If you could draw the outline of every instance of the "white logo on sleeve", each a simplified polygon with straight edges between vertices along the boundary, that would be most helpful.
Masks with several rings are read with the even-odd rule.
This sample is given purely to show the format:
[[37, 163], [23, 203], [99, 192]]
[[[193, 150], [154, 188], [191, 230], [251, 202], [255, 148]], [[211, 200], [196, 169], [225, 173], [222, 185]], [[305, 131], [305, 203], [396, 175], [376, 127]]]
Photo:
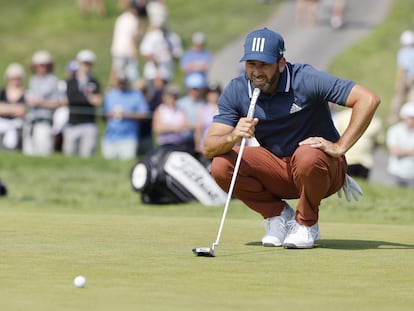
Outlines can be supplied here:
[[263, 52], [264, 48], [265, 40], [265, 38], [255, 37], [252, 42], [252, 46], [251, 50], [254, 52]]

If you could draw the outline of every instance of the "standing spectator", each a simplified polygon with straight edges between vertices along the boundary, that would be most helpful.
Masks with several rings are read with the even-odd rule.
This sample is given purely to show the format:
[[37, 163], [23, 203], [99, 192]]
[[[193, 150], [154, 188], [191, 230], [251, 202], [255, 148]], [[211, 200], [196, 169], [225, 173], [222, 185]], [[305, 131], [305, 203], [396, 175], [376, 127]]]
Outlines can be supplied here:
[[41, 50], [34, 53], [32, 60], [32, 69], [34, 73], [31, 77], [26, 95], [26, 102], [28, 106], [28, 111], [26, 117], [26, 123], [23, 130], [23, 152], [27, 155], [32, 155], [47, 156], [52, 154], [54, 149], [54, 142], [52, 124], [54, 110], [66, 104], [64, 96], [59, 90], [59, 79], [53, 73], [54, 64], [51, 54], [45, 50]]
[[129, 79], [122, 71], [117, 76], [117, 86], [109, 90], [104, 97], [104, 117], [106, 121], [106, 128], [102, 143], [102, 153], [104, 158], [109, 159], [114, 159], [127, 160], [135, 158], [137, 152], [140, 139], [140, 129], [139, 124], [140, 120], [148, 118], [149, 114], [149, 107], [142, 92], [138, 90], [130, 88]]
[[207, 85], [207, 82], [202, 74], [198, 73], [190, 73], [185, 79], [186, 95], [180, 98], [177, 102], [178, 108], [186, 113], [190, 127], [189, 131], [186, 134], [188, 144], [190, 148], [194, 149], [194, 131], [198, 124], [199, 120], [198, 118], [200, 109], [204, 106], [205, 102], [205, 93]]
[[400, 113], [402, 121], [390, 127], [387, 132], [387, 144], [389, 155], [388, 171], [392, 178], [392, 182], [400, 186], [405, 186], [414, 187], [414, 102], [409, 102], [402, 106]]
[[212, 53], [205, 48], [205, 37], [204, 33], [199, 32], [195, 32], [192, 36], [191, 47], [189, 50], [185, 51], [183, 55], [180, 60], [180, 68], [185, 75], [196, 72], [204, 75], [205, 80], [208, 81], [208, 71], [211, 64], [212, 58]]
[[345, 22], [345, 20], [346, 0], [332, 0], [333, 2], [331, 15], [330, 20], [330, 24], [332, 28], [337, 29], [342, 28]]
[[99, 82], [92, 75], [92, 67], [96, 60], [95, 53], [88, 49], [79, 51], [77, 55], [77, 59], [79, 66], [77, 71], [75, 77], [67, 81], [67, 94], [69, 106], [69, 121], [63, 132], [63, 153], [67, 155], [79, 155], [83, 157], [91, 157], [94, 153], [97, 145], [98, 137], [98, 129], [95, 118], [95, 108], [101, 105], [102, 101], [100, 86]]
[[345, 23], [345, 13], [347, 4], [347, 0], [319, 0], [319, 7], [318, 12], [319, 18], [327, 21], [333, 29], [339, 29], [343, 27]]
[[146, 119], [140, 120], [139, 125], [140, 140], [137, 153], [137, 156], [144, 155], [153, 150], [154, 145], [152, 129], [152, 121], [151, 116], [156, 108], [160, 102], [160, 98], [156, 98], [149, 96], [148, 91], [147, 84], [144, 79], [140, 79], [131, 87], [143, 93], [149, 108], [149, 113], [150, 117]]
[[138, 42], [139, 24], [137, 7], [135, 1], [130, 1], [129, 4], [121, 15], [117, 17], [114, 28], [111, 48], [112, 60], [112, 66], [111, 75], [116, 75], [117, 72], [124, 72], [132, 83], [139, 78], [139, 65], [137, 47]]
[[178, 107], [176, 102], [179, 94], [179, 89], [173, 85], [168, 85], [163, 92], [162, 102], [155, 110], [153, 117], [152, 129], [156, 136], [156, 142], [158, 146], [171, 145], [184, 145], [187, 141], [185, 134], [190, 127], [186, 113]]
[[389, 126], [399, 121], [398, 115], [402, 103], [406, 101], [414, 101], [414, 32], [407, 30], [401, 34], [400, 39], [401, 47], [397, 53], [397, 70], [394, 95], [391, 104], [391, 109], [388, 120]]
[[179, 59], [182, 54], [181, 40], [179, 36], [166, 28], [166, 24], [168, 15], [167, 9], [164, 3], [159, 1], [150, 1], [147, 6], [148, 17], [150, 25], [143, 38], [140, 45], [140, 51], [142, 55], [146, 60], [143, 71], [144, 78], [147, 82], [149, 96], [153, 98], [160, 98], [164, 86], [172, 80], [174, 76], [174, 60]]
[[[346, 158], [348, 166], [347, 172], [350, 176], [368, 179], [371, 171], [374, 165], [374, 151], [377, 146], [383, 143], [382, 122], [380, 118], [374, 116], [371, 122], [365, 132], [354, 145], [350, 148], [346, 154]], [[350, 121], [352, 110], [345, 108], [333, 114], [333, 120], [338, 132], [342, 135]]]
[[25, 94], [25, 88], [23, 82], [24, 76], [25, 74], [23, 66], [17, 63], [11, 63], [7, 68], [5, 73], [6, 85], [0, 92], [0, 150], [4, 149], [11, 150], [20, 150], [22, 142], [22, 132], [26, 110], [24, 92]]
[[[63, 130], [67, 124], [69, 120], [69, 108], [67, 104], [58, 108], [54, 111], [53, 118], [53, 124], [54, 146], [54, 152], [62, 152], [63, 140]], [[66, 74], [65, 79], [59, 80], [59, 91], [66, 95], [67, 89], [67, 82], [75, 77], [79, 65], [78, 64], [77, 60], [72, 60], [67, 63], [66, 68]]]
[[308, 26], [312, 26], [316, 25], [317, 21], [317, 15], [319, 4], [319, 0], [296, 0], [296, 21], [299, 25]]
[[199, 153], [203, 153], [203, 143], [208, 129], [212, 122], [214, 116], [217, 112], [217, 106], [218, 100], [221, 94], [221, 86], [217, 83], [209, 83], [206, 93], [206, 102], [200, 109], [198, 115], [198, 119], [195, 128], [194, 138], [195, 140], [195, 151]]
[[106, 6], [104, 0], [77, 0], [79, 9], [82, 15], [85, 15], [95, 10], [98, 14], [100, 16], [105, 16], [106, 14]]

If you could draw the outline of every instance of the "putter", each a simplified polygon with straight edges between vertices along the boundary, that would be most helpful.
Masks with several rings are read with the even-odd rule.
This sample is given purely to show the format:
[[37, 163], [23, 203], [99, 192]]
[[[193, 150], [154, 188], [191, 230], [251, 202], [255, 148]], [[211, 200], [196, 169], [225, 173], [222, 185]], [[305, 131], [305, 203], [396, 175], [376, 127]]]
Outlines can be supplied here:
[[[242, 157], [242, 155], [246, 142], [245, 136], [241, 142], [240, 147], [232, 177], [229, 190], [226, 201], [217, 236], [216, 241], [213, 243], [211, 248], [205, 247], [193, 248], [192, 250], [194, 255], [198, 256], [207, 257], [215, 257], [215, 249], [219, 244], [220, 239], [229, 204], [231, 200], [233, 191], [237, 176]], [[252, 118], [254, 113], [256, 102], [260, 94], [260, 88], [255, 88], [252, 95], [248, 111], [247, 117]]]

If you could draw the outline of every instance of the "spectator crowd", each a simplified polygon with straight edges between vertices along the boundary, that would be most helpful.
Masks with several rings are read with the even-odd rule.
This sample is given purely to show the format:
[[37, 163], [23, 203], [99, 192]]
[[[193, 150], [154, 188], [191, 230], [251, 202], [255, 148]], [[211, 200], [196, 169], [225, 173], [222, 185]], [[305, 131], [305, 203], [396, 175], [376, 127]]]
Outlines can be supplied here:
[[[217, 93], [221, 89], [215, 84], [209, 89], [208, 70], [213, 56], [206, 48], [206, 39], [203, 32], [194, 32], [188, 51], [183, 49], [181, 37], [167, 27], [168, 11], [166, 0], [132, 0], [119, 2], [122, 9], [114, 24], [110, 51], [112, 59], [108, 84], [106, 89], [93, 72], [97, 60], [95, 51], [83, 48], [67, 63], [65, 77], [61, 80], [54, 72], [54, 59], [50, 50], [36, 50], [31, 58], [30, 71], [18, 63], [10, 63], [5, 70], [5, 83], [0, 92], [0, 150], [18, 150], [27, 155], [38, 156], [49, 156], [58, 151], [68, 156], [92, 157], [99, 150], [104, 158], [125, 160], [132, 159], [164, 144], [186, 144], [189, 149], [200, 152], [202, 136], [198, 122], [206, 126], [206, 120], [201, 121], [200, 110], [213, 104], [206, 101], [208, 92]], [[105, 15], [106, 10], [101, 1], [79, 1], [79, 8], [83, 15], [94, 9], [100, 15]], [[177, 68], [183, 72], [185, 91], [173, 83]], [[99, 117], [104, 121], [104, 130], [100, 134]]]

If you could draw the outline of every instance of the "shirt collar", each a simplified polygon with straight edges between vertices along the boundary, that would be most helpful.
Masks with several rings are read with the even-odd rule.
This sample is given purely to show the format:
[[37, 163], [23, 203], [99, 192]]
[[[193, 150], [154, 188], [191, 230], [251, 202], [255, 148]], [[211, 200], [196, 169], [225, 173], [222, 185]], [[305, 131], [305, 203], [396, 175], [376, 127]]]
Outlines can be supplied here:
[[285, 68], [280, 77], [278, 85], [276, 92], [289, 92], [291, 84], [291, 71], [290, 67], [287, 62]]

